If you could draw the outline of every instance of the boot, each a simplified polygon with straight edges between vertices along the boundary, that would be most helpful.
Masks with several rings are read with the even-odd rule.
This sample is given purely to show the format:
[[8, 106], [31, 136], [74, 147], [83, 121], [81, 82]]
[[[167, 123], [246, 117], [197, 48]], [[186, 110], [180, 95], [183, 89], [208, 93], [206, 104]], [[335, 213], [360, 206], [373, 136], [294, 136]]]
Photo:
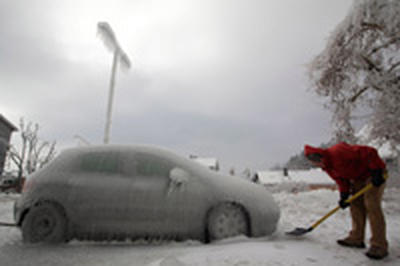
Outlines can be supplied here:
[[367, 257], [371, 258], [372, 259], [378, 260], [382, 259], [387, 256], [388, 256], [388, 252], [387, 250], [380, 247], [375, 246], [371, 246], [367, 253], [365, 253]]
[[349, 247], [360, 248], [364, 248], [366, 247], [364, 242], [362, 241], [357, 241], [352, 239], [348, 237], [346, 238], [337, 240], [337, 243], [342, 246]]

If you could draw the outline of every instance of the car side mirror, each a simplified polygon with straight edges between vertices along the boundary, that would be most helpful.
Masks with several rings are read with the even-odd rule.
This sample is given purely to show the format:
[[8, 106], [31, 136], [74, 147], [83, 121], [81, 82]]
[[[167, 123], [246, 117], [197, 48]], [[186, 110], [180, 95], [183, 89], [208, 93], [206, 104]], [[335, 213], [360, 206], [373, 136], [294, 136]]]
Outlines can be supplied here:
[[188, 182], [189, 178], [189, 173], [181, 168], [175, 167], [170, 171], [169, 176], [170, 179], [173, 184], [178, 186], [184, 184]]
[[180, 168], [176, 167], [171, 170], [169, 174], [170, 183], [169, 184], [168, 194], [170, 194], [175, 191], [184, 189], [184, 185], [189, 181], [189, 173], [186, 171]]

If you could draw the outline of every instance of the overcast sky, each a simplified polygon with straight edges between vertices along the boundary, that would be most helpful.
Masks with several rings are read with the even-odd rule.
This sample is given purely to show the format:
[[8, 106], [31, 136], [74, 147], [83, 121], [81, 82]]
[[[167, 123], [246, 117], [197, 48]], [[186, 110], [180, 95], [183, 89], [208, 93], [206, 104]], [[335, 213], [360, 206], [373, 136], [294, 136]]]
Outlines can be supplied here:
[[[330, 115], [323, 107], [320, 99], [310, 90], [305, 66], [324, 48], [328, 36], [347, 13], [351, 5], [350, 0], [174, 0], [78, 1], [0, 0], [0, 113], [17, 125], [20, 117], [41, 124], [40, 135], [44, 139], [57, 141], [59, 150], [71, 146], [76, 146], [78, 142], [74, 136], [78, 134], [93, 144], [102, 144], [112, 59], [112, 55], [96, 35], [98, 21], [107, 21], [113, 29], [121, 46], [132, 61], [132, 67], [127, 71], [118, 70], [114, 103], [111, 142], [121, 144], [145, 143], [164, 146], [183, 155], [194, 154], [219, 158], [223, 170], [234, 166], [238, 173], [246, 167], [253, 170], [266, 168], [287, 161], [289, 157], [299, 152], [306, 143], [317, 145], [328, 140], [331, 134]], [[14, 133], [13, 142], [19, 136]]]

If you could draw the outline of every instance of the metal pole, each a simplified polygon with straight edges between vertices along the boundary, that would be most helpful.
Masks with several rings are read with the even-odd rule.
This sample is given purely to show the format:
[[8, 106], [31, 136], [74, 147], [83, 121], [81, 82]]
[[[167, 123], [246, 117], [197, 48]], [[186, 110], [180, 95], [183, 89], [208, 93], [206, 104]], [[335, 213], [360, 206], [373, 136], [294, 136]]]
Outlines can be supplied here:
[[106, 116], [106, 120], [104, 136], [104, 144], [108, 144], [110, 139], [111, 120], [112, 118], [112, 107], [114, 94], [115, 80], [117, 61], [118, 61], [119, 49], [116, 48], [114, 52], [112, 70], [110, 82], [110, 86], [108, 100], [108, 104]]

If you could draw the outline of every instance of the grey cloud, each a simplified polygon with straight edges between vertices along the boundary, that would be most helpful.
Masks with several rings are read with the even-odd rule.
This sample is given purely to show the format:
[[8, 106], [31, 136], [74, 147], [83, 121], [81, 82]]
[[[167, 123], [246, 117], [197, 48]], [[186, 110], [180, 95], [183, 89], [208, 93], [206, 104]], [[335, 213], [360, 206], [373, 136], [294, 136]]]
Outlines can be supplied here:
[[[346, 0], [338, 1], [307, 0], [303, 1], [215, 1], [154, 2], [152, 7], [147, 1], [116, 1], [113, 5], [121, 8], [111, 10], [109, 15], [115, 20], [110, 22], [132, 62], [132, 69], [125, 73], [118, 71], [113, 116], [112, 141], [118, 143], [144, 142], [166, 146], [184, 153], [197, 153], [201, 155], [219, 157], [225, 169], [230, 166], [264, 168], [286, 160], [301, 149], [305, 142], [318, 143], [329, 139], [329, 115], [308, 89], [305, 65], [324, 46], [324, 39], [344, 15], [349, 5]], [[91, 14], [90, 21], [105, 14], [103, 10], [97, 9], [96, 4], [104, 6], [105, 2], [93, 1], [93, 8], [90, 13], [80, 12], [81, 1], [58, 2], [54, 1], [0, 1], [0, 71], [2, 75], [0, 86], [5, 92], [0, 100], [0, 106], [10, 110], [19, 110], [18, 114], [3, 114], [9, 117], [23, 116], [41, 124], [44, 138], [58, 140], [61, 147], [74, 144], [73, 136], [78, 134], [94, 143], [101, 143], [102, 139], [111, 60], [111, 53], [102, 66], [80, 59], [81, 51], [71, 50], [77, 59], [73, 60], [66, 55], [62, 27], [72, 30], [79, 30], [77, 23]], [[163, 10], [159, 15], [171, 16], [181, 8], [183, 12], [177, 21], [161, 25], [164, 21], [157, 21], [157, 4], [176, 4], [177, 10]], [[77, 41], [75, 49], [87, 50]], [[93, 21], [93, 36], [94, 40], [97, 21]], [[122, 14], [111, 14], [115, 10], [124, 10]], [[92, 26], [86, 25], [85, 31]]]

